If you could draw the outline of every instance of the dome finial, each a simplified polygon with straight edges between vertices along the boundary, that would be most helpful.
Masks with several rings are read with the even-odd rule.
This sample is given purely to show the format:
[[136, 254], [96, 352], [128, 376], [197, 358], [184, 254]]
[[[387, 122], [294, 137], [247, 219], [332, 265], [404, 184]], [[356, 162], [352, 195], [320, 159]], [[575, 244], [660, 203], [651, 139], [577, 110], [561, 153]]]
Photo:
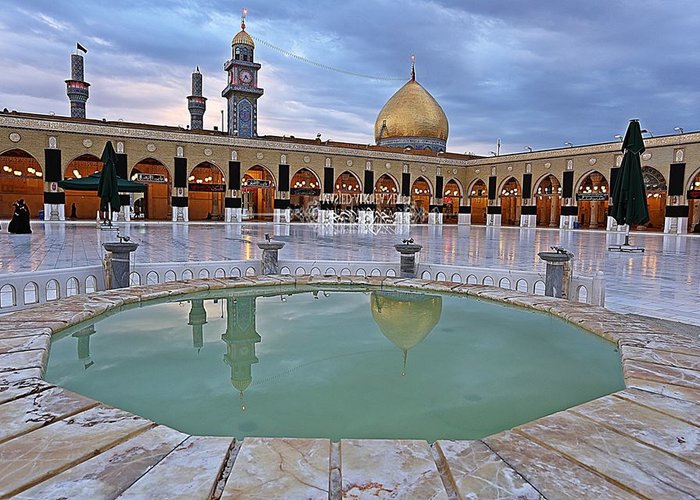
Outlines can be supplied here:
[[412, 60], [411, 67], [411, 80], [414, 81], [415, 81], [415, 62], [416, 58], [414, 53], [411, 57], [411, 62]]
[[247, 8], [243, 8], [242, 10], [241, 21], [241, 28], [244, 32], [245, 30], [245, 19], [248, 13]]

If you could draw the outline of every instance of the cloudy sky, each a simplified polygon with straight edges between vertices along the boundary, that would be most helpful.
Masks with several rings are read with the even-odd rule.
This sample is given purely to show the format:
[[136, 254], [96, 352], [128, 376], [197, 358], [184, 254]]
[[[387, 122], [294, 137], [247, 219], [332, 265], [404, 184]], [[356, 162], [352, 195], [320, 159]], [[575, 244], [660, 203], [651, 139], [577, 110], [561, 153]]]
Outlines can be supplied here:
[[373, 125], [380, 108], [410, 75], [410, 56], [417, 54], [417, 80], [439, 101], [450, 121], [449, 151], [489, 155], [500, 137], [503, 153], [561, 147], [567, 140], [577, 145], [610, 141], [624, 132], [628, 118], [636, 118], [656, 136], [672, 134], [679, 125], [687, 131], [700, 129], [700, 3], [696, 0], [472, 0], [468, 1], [426, 0], [269, 1], [179, 0], [120, 1], [2, 0], [0, 23], [0, 106], [27, 112], [70, 114], [63, 81], [69, 77], [69, 56], [77, 41], [87, 47], [86, 80], [91, 83], [88, 117], [182, 126], [190, 122], [185, 98], [190, 92], [190, 72], [199, 64], [204, 76], [204, 94], [208, 98], [205, 128], [220, 124], [225, 102], [220, 96], [227, 80], [221, 66], [230, 56], [230, 40], [239, 29], [241, 8], [248, 7], [247, 32], [265, 42], [321, 64], [354, 73], [395, 78], [400, 80], [363, 78], [314, 66], [257, 43], [256, 60], [263, 65], [258, 78], [266, 93], [259, 102], [259, 134], [293, 135], [364, 143], [373, 143]]

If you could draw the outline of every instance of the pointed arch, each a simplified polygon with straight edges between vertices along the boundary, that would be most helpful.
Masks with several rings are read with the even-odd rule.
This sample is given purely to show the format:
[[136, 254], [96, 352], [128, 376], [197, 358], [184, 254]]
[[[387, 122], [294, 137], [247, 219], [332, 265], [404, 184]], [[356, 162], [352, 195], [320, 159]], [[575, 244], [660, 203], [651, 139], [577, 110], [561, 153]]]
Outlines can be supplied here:
[[274, 209], [274, 195], [276, 191], [277, 181], [271, 169], [262, 164], [255, 164], [247, 169], [243, 174], [241, 185], [242, 196], [243, 216], [249, 220], [253, 219], [258, 220], [272, 220]]
[[24, 149], [12, 148], [0, 154], [0, 183], [3, 187], [0, 191], [0, 218], [11, 218], [13, 213], [13, 203], [18, 199], [24, 199], [32, 215], [37, 216], [39, 210], [43, 208], [44, 176], [43, 168], [37, 159]]
[[223, 220], [224, 208], [224, 197], [226, 185], [225, 177], [221, 168], [212, 161], [203, 161], [193, 167], [188, 177], [188, 204], [189, 220]]
[[171, 220], [172, 216], [171, 200], [172, 196], [172, 176], [170, 171], [164, 163], [154, 157], [145, 157], [134, 164], [129, 173], [130, 180], [145, 183], [148, 187], [146, 193], [138, 193], [134, 195], [134, 210], [135, 218], [142, 218], [150, 220]]

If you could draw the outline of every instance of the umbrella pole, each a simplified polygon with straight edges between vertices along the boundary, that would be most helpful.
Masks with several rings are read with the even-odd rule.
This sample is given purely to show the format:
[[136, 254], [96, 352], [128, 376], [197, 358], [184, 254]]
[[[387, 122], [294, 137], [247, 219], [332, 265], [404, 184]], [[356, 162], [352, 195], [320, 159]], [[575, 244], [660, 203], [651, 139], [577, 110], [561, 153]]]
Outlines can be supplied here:
[[629, 240], [630, 230], [630, 226], [631, 225], [627, 224], [626, 225], [625, 239], [624, 246], [630, 246]]

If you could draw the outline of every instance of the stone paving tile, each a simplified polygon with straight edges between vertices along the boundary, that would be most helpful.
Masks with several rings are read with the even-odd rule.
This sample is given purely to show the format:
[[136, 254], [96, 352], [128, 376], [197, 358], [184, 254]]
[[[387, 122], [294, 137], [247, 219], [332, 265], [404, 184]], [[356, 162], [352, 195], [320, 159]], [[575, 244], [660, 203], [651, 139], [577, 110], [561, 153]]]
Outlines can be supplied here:
[[50, 344], [50, 333], [43, 333], [38, 335], [11, 337], [0, 334], [0, 354], [5, 353], [22, 351], [36, 349], [47, 349]]
[[618, 432], [665, 451], [671, 454], [700, 466], [700, 428], [686, 422], [665, 414], [613, 396], [607, 396], [570, 409], [571, 412], [584, 416]]
[[630, 359], [624, 359], [622, 362], [624, 377], [629, 377], [667, 383], [679, 386], [689, 387], [693, 389], [700, 390], [700, 372], [688, 369], [662, 365]]
[[44, 426], [52, 422], [75, 414], [97, 405], [98, 402], [59, 387], [54, 387], [43, 391], [33, 393], [6, 403], [0, 406], [0, 443]]
[[197, 499], [209, 499], [216, 485], [219, 474], [225, 464], [226, 458], [233, 439], [222, 437], [198, 437], [194, 436], [188, 438], [131, 486], [123, 492], [119, 498], [126, 499]]
[[444, 464], [445, 470], [460, 498], [484, 498], [493, 499], [500, 498], [537, 499], [542, 498], [539, 492], [481, 441], [447, 441], [439, 440], [434, 445]]
[[647, 379], [637, 378], [630, 376], [625, 376], [625, 384], [627, 388], [634, 388], [649, 392], [655, 393], [669, 397], [692, 402], [700, 401], [700, 390], [671, 384], [661, 381]]
[[27, 369], [30, 368], [42, 368], [45, 364], [48, 354], [48, 349], [34, 349], [25, 351], [12, 352], [0, 354], [0, 372], [9, 372]]
[[41, 498], [62, 499], [91, 498], [115, 498], [147, 472], [189, 436], [164, 426], [157, 426], [138, 435], [80, 464], [54, 476], [32, 488], [25, 491], [15, 498], [26, 500], [32, 500]]
[[44, 390], [54, 386], [37, 377], [38, 378], [25, 378], [20, 380], [10, 381], [6, 381], [0, 378], [0, 404], [4, 403], [23, 396], [29, 394]]
[[147, 420], [118, 409], [98, 406], [64, 420], [60, 420], [52, 424], [6, 442], [0, 445], [0, 496], [16, 494], [27, 488], [85, 460], [127, 439], [131, 436], [145, 430], [154, 425]]
[[613, 394], [616, 397], [622, 398], [653, 409], [700, 427], [700, 404], [695, 403], [661, 395], [633, 388], [630, 388]]
[[282, 498], [329, 499], [330, 441], [325, 439], [252, 438], [245, 438], [237, 456], [223, 492], [222, 498], [266, 499]]
[[700, 351], [700, 342], [696, 342], [691, 340], [687, 340], [674, 336], [668, 336], [650, 335], [644, 337], [630, 336], [619, 341], [619, 345], [637, 347], [697, 356]]
[[603, 499], [638, 499], [639, 497], [628, 492], [578, 463], [551, 449], [543, 446], [514, 431], [505, 431], [483, 439], [486, 444], [546, 498], [562, 498], [598, 500]]
[[680, 368], [684, 368], [696, 371], [700, 371], [700, 356], [689, 355], [687, 354], [672, 352], [626, 345], [620, 345], [620, 351], [622, 359], [636, 360], [676, 367]]
[[9, 371], [0, 371], [0, 388], [18, 382], [31, 379], [41, 379], [43, 376], [43, 370], [40, 368], [28, 368], [26, 369], [21, 369]]
[[623, 485], [629, 490], [651, 498], [692, 498], [700, 489], [700, 476], [698, 467], [629, 437], [610, 430], [590, 420], [568, 411], [564, 411], [520, 426], [516, 429], [529, 438], [537, 441], [615, 482]]
[[388, 498], [448, 499], [447, 495], [427, 442], [415, 440], [365, 440], [343, 439], [340, 444], [340, 454], [342, 485], [342, 497], [355, 499]]
[[44, 333], [50, 334], [57, 330], [65, 328], [65, 324], [48, 320], [22, 321], [19, 315], [15, 316], [10, 320], [9, 315], [0, 315], [0, 336], [5, 337], [32, 336]]

